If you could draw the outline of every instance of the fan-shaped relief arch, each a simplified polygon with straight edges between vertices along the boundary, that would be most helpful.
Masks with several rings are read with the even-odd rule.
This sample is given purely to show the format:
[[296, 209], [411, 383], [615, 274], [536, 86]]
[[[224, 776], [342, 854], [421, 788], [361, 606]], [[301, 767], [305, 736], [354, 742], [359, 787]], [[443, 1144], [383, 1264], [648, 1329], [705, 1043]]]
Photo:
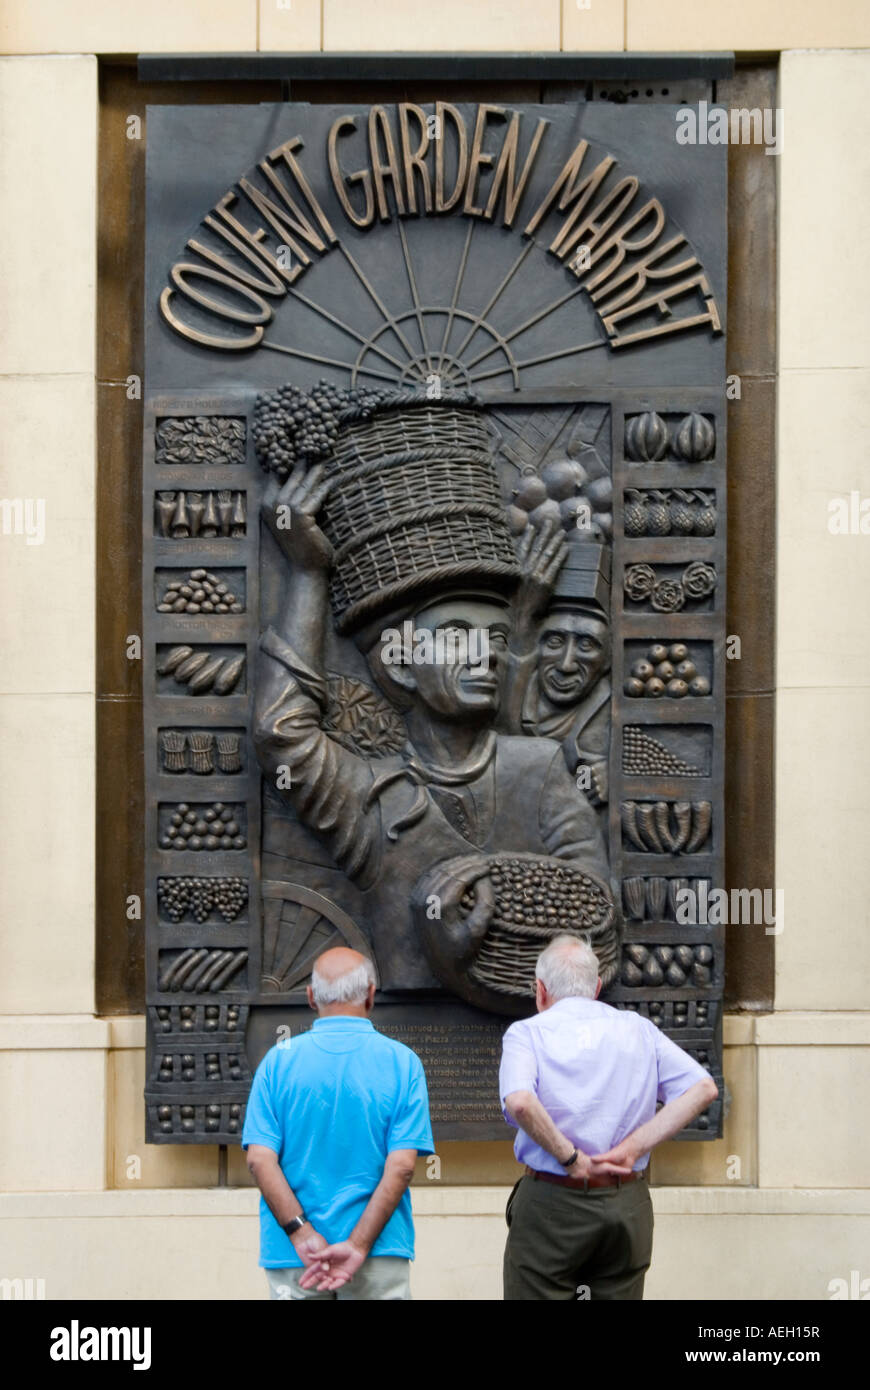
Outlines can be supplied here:
[[[160, 314], [173, 332], [205, 349], [244, 353], [263, 348], [358, 384], [444, 385], [514, 391], [575, 372], [580, 353], [628, 349], [686, 332], [720, 333], [722, 325], [714, 287], [686, 236], [657, 196], [607, 150], [582, 137], [572, 145], [536, 107], [522, 111], [481, 104], [475, 111], [436, 101], [431, 113], [408, 102], [337, 117], [327, 131], [328, 162], [295, 136], [272, 149], [223, 196], [193, 232], [159, 296]], [[417, 123], [417, 144], [409, 131], [410, 112]]]
[[303, 885], [282, 881], [264, 880], [261, 885], [263, 905], [263, 935], [261, 988], [264, 993], [285, 993], [301, 991], [309, 980], [314, 961], [326, 950], [340, 946], [349, 947], [368, 956], [372, 955], [370, 943], [345, 910], [321, 894]]

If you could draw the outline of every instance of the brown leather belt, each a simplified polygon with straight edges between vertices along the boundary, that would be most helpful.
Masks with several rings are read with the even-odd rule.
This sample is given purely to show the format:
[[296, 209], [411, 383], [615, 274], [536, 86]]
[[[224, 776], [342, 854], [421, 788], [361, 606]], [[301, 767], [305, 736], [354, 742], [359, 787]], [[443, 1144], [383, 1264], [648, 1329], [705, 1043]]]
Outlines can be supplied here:
[[547, 1171], [535, 1170], [526, 1165], [525, 1172], [535, 1180], [586, 1191], [597, 1188], [617, 1188], [645, 1178], [647, 1170], [633, 1171], [629, 1177], [614, 1176], [602, 1176], [587, 1178], [575, 1178], [565, 1175], [554, 1174]]

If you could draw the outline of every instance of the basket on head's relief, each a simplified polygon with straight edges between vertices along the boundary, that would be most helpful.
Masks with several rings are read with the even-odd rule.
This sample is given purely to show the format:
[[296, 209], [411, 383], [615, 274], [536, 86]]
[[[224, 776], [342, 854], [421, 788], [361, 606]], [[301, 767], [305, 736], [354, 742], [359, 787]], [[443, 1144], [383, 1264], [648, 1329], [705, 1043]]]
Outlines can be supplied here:
[[374, 615], [401, 604], [410, 594], [447, 582], [509, 586], [518, 576], [518, 568], [507, 526], [493, 458], [493, 439], [485, 415], [472, 397], [429, 399], [414, 392], [396, 392], [374, 410], [345, 410], [325, 473], [332, 483], [318, 519], [334, 550], [330, 597], [338, 631], [347, 632]]

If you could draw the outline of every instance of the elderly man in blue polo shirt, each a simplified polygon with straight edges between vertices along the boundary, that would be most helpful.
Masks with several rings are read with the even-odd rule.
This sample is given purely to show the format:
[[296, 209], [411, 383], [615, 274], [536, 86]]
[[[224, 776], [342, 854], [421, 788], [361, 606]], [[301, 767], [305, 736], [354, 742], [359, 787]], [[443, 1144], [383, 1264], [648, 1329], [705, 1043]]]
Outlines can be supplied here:
[[536, 966], [536, 1016], [513, 1024], [504, 1035], [499, 1090], [505, 1116], [518, 1130], [514, 1153], [527, 1170], [512, 1192], [506, 1215], [509, 1228], [504, 1260], [505, 1300], [640, 1300], [652, 1250], [653, 1212], [645, 1175], [651, 1149], [675, 1134], [715, 1100], [719, 1091], [710, 1075], [648, 1020], [633, 1011], [621, 1011], [597, 1000], [601, 986], [595, 954], [583, 939], [561, 934], [540, 954]]
[[408, 1188], [418, 1153], [433, 1153], [426, 1083], [422, 1063], [410, 1049], [376, 1031], [370, 1019], [376, 985], [373, 963], [354, 950], [335, 947], [316, 960], [307, 999], [319, 1014], [310, 1031], [273, 1046], [257, 1068], [248, 1102], [242, 1140], [250, 1170], [260, 1188], [261, 1266], [265, 1269], [272, 1299], [392, 1300], [410, 1298], [409, 1263], [414, 1254], [414, 1233]]

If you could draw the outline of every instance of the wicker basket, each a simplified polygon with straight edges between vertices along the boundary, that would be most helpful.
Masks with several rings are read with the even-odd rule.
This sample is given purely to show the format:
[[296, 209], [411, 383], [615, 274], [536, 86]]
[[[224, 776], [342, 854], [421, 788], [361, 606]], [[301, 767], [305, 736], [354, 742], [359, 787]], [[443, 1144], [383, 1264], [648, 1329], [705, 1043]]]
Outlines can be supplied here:
[[535, 964], [538, 956], [556, 934], [564, 933], [586, 937], [598, 957], [600, 975], [605, 986], [615, 977], [618, 967], [618, 948], [615, 928], [616, 916], [609, 887], [595, 875], [566, 864], [533, 855], [503, 853], [491, 857], [492, 872], [512, 875], [509, 884], [502, 880], [496, 891], [496, 905], [492, 920], [469, 972], [471, 980], [497, 993], [534, 998]]
[[610, 886], [598, 873], [554, 857], [531, 852], [507, 850], [485, 856], [486, 876], [494, 900], [484, 934], [470, 960], [465, 953], [467, 942], [457, 948], [455, 935], [439, 918], [432, 919], [429, 912], [430, 894], [440, 892], [443, 883], [457, 880], [467, 885], [456, 910], [459, 923], [475, 908], [479, 878], [469, 883], [468, 856], [442, 861], [423, 873], [411, 893], [412, 915], [431, 968], [440, 982], [468, 1003], [494, 1012], [521, 1015], [528, 1012], [535, 993], [535, 966], [538, 957], [555, 936], [563, 933], [586, 939], [597, 957], [599, 974], [605, 987], [617, 979], [620, 960], [620, 923]]
[[414, 593], [456, 581], [510, 588], [520, 574], [500, 497], [493, 457], [493, 438], [483, 411], [474, 402], [432, 401], [405, 392], [365, 418], [348, 411], [326, 469], [332, 484], [319, 520], [335, 551], [331, 583], [331, 601], [338, 631], [347, 633], [380, 611], [386, 612]]
[[[496, 924], [489, 929], [469, 973], [472, 980], [495, 992], [532, 999], [535, 994], [535, 966], [538, 957], [556, 934], [568, 934], [589, 940], [588, 935], [569, 924], [550, 928], [512, 927]], [[597, 955], [602, 982], [607, 985], [615, 979], [619, 964], [618, 939], [614, 931], [609, 929], [591, 943]]]

